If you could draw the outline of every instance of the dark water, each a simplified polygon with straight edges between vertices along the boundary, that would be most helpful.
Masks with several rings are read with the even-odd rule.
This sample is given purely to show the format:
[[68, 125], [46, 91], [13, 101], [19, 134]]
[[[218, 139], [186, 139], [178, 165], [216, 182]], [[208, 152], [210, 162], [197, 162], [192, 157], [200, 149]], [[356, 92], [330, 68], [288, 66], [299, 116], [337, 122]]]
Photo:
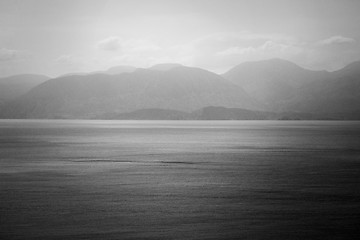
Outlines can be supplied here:
[[356, 239], [360, 212], [360, 122], [253, 121], [226, 122], [158, 121], [150, 122], [108, 121], [9, 121], [1, 120], [0, 128], [0, 239]]

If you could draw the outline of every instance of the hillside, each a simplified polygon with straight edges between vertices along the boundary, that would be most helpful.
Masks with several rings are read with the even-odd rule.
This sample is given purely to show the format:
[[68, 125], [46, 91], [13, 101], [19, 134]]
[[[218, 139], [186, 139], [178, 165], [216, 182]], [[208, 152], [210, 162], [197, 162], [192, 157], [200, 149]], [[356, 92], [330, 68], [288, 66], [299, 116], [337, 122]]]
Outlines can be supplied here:
[[360, 109], [360, 62], [355, 62], [338, 71], [334, 72], [326, 79], [308, 84], [300, 89], [293, 101], [287, 104], [285, 109], [290, 110], [299, 111], [314, 112], [323, 114], [327, 114], [330, 116], [342, 116], [346, 117], [359, 115]]
[[241, 88], [213, 73], [201, 69], [179, 66], [166, 71], [161, 71], [145, 69], [138, 69], [131, 73], [124, 73], [116, 75], [96, 74], [82, 76], [76, 75], [62, 77], [50, 80], [36, 87], [23, 96], [8, 104], [3, 108], [2, 117], [9, 118], [89, 118], [109, 112], [122, 113], [142, 109], [153, 108], [170, 109], [189, 112], [210, 105], [256, 109], [261, 109], [261, 105], [254, 100]]
[[289, 101], [291, 101], [301, 87], [317, 80], [326, 78], [329, 74], [329, 73], [322, 71], [313, 71], [304, 69], [293, 63], [285, 60], [277, 59], [271, 59], [255, 62], [249, 62], [243, 63], [231, 69], [223, 75], [223, 77], [240, 86], [251, 96], [266, 105], [268, 110], [281, 110], [281, 106]]
[[30, 74], [21, 74], [23, 75], [18, 75], [2, 78], [0, 78], [0, 103], [14, 99], [24, 94], [30, 90], [32, 88], [44, 82], [50, 78], [46, 76], [42, 75]]

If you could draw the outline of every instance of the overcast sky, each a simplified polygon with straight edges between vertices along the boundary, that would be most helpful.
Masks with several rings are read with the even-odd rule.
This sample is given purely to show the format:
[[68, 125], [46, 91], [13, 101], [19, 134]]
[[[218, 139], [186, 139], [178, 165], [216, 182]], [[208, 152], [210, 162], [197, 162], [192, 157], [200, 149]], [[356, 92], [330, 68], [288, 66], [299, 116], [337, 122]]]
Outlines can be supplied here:
[[360, 1], [356, 0], [138, 0], [35, 0], [11, 1], [0, 0], [0, 77], [21, 73], [42, 73], [53, 77], [70, 72], [82, 72], [102, 70], [117, 65], [130, 65], [138, 67], [148, 67], [154, 64], [168, 62], [175, 62], [190, 66], [200, 67], [220, 73], [242, 62], [278, 57], [290, 60], [306, 68], [317, 69], [336, 70], [351, 62], [360, 59]]

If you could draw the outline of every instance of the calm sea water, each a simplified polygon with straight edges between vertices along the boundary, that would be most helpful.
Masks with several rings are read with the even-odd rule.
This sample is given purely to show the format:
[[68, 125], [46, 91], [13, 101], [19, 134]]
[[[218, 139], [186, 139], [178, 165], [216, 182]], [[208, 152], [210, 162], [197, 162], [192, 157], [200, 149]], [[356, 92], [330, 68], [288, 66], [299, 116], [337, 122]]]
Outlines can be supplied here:
[[353, 239], [357, 238], [358, 221], [360, 217], [360, 122], [260, 121], [89, 121], [47, 120], [22, 120], [14, 121], [0, 120], [0, 239]]

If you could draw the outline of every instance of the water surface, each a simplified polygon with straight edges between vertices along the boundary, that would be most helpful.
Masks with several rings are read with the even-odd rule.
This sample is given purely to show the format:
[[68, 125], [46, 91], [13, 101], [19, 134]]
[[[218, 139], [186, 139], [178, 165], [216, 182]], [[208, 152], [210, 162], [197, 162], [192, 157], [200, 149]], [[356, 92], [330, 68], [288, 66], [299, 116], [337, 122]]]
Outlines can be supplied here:
[[347, 239], [355, 238], [360, 211], [360, 122], [313, 121], [93, 121], [71, 120], [0, 120], [0, 239]]

